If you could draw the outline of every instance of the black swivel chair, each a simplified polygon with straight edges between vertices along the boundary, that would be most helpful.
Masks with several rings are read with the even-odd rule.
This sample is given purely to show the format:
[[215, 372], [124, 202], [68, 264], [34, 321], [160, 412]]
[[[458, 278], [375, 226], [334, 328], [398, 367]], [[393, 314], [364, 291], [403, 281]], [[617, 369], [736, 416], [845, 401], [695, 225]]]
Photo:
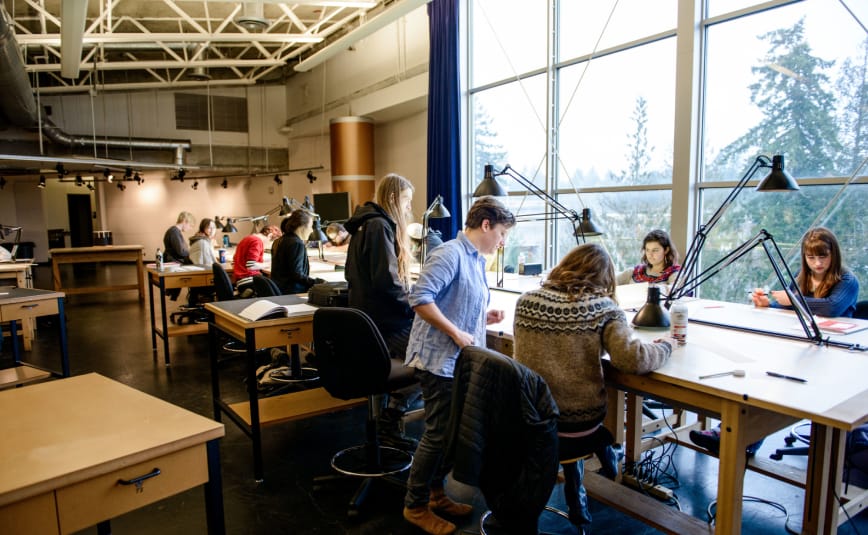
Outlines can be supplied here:
[[[785, 439], [786, 447], [776, 449], [774, 453], [770, 454], [770, 458], [774, 460], [781, 460], [784, 456], [791, 455], [808, 455], [810, 436], [810, 422], [802, 422], [792, 427], [789, 434]], [[868, 300], [857, 301], [853, 317], [859, 319], [868, 319]], [[793, 447], [796, 441], [805, 445]]]
[[[335, 454], [331, 461], [332, 468], [343, 476], [362, 477], [363, 481], [349, 503], [348, 516], [355, 516], [374, 481], [407, 470], [412, 462], [412, 455], [399, 449], [379, 445], [377, 430], [378, 401], [381, 395], [412, 384], [415, 380], [412, 369], [406, 368], [390, 357], [390, 353], [377, 327], [364, 312], [353, 308], [331, 307], [317, 309], [313, 319], [314, 344], [321, 384], [332, 396], [344, 400], [367, 397], [366, 439], [363, 444], [344, 449]], [[318, 485], [334, 476], [316, 479]]]
[[264, 297], [282, 295], [282, 293], [276, 283], [271, 279], [263, 275], [254, 275], [252, 280], [254, 291], [257, 297]]
[[[228, 274], [220, 263], [214, 262], [212, 268], [216, 298], [217, 301], [224, 301], [236, 299], [238, 298], [230, 278]], [[224, 351], [235, 354], [241, 354], [246, 352], [245, 344], [238, 340], [233, 339], [228, 341], [222, 346]]]

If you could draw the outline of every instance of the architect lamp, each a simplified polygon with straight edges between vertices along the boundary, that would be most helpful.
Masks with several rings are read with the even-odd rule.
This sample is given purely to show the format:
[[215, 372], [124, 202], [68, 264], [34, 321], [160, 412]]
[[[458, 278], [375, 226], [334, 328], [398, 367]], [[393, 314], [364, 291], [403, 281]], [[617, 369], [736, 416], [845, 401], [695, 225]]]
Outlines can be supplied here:
[[312, 230], [308, 238], [308, 242], [316, 242], [318, 248], [319, 258], [322, 262], [325, 260], [323, 248], [325, 243], [328, 239], [328, 236], [323, 232], [319, 217], [313, 217], [313, 223]]
[[573, 226], [573, 234], [578, 245], [580, 236], [583, 243], [586, 236], [596, 236], [602, 234], [602, 230], [592, 222], [590, 209], [584, 207], [581, 214], [576, 211], [565, 206], [531, 181], [516, 171], [508, 164], [501, 171], [494, 173], [492, 165], [486, 164], [484, 171], [484, 177], [472, 195], [476, 197], [485, 195], [504, 196], [508, 194], [497, 181], [495, 177], [505, 175], [510, 176], [526, 189], [535, 195], [556, 212], [554, 215], [550, 213], [522, 214], [516, 217], [516, 221], [541, 221], [559, 219], [568, 219]]
[[631, 322], [638, 327], [657, 327], [664, 328], [670, 326], [670, 319], [668, 311], [660, 303], [660, 287], [652, 284], [648, 286], [647, 300], [645, 304], [636, 314]]
[[451, 217], [451, 215], [444, 205], [442, 196], [438, 194], [423, 215], [423, 227], [421, 241], [421, 264], [424, 264], [427, 258], [428, 248], [429, 222], [429, 218], [444, 218]]
[[751, 166], [705, 225], [701, 225], [689, 248], [681, 269], [677, 274], [669, 294], [666, 299], [667, 308], [671, 306], [671, 302], [689, 294], [707, 280], [758, 246], [762, 246], [779, 282], [791, 301], [793, 309], [808, 339], [822, 343], [822, 335], [799, 288], [772, 235], [764, 229], [723, 257], [697, 274], [693, 275], [701, 251], [709, 233], [756, 171], [761, 168], [771, 168], [770, 172], [756, 187], [756, 191], [794, 191], [800, 188], [793, 178], [784, 171], [784, 159], [782, 155], [775, 155], [771, 162], [763, 154], [756, 158]]

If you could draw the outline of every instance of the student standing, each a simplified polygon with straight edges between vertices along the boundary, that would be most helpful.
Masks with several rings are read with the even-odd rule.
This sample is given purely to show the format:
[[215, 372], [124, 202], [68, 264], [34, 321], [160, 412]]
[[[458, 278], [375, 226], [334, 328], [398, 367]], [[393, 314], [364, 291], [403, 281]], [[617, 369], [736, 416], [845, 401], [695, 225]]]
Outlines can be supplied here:
[[[412, 217], [411, 206], [414, 190], [409, 180], [397, 174], [387, 174], [378, 184], [375, 202], [368, 202], [358, 208], [344, 226], [351, 236], [347, 251], [345, 277], [348, 283], [348, 306], [364, 311], [376, 325], [384, 339], [392, 357], [403, 362], [414, 314], [409, 302], [411, 254], [407, 226]], [[401, 426], [403, 415], [420, 396], [419, 387], [415, 385], [389, 394], [389, 406], [382, 411], [378, 423], [378, 433], [383, 444], [408, 450], [416, 449], [416, 441], [404, 435]]]
[[456, 239], [448, 241], [431, 252], [424, 269], [410, 296], [410, 302], [416, 313], [408, 345], [405, 365], [415, 368], [415, 374], [421, 384], [424, 402], [425, 427], [410, 470], [403, 514], [406, 520], [432, 535], [444, 535], [454, 532], [456, 525], [439, 516], [437, 512], [453, 516], [465, 516], [472, 512], [472, 506], [452, 501], [444, 492], [445, 477], [451, 467], [444, 462], [445, 441], [451, 405], [454, 368], [461, 348], [470, 345], [485, 346], [486, 325], [503, 321], [503, 310], [487, 310], [490, 296], [485, 273], [485, 255], [493, 253], [502, 246], [515, 222], [513, 214], [494, 197], [480, 197], [468, 211], [464, 230]]

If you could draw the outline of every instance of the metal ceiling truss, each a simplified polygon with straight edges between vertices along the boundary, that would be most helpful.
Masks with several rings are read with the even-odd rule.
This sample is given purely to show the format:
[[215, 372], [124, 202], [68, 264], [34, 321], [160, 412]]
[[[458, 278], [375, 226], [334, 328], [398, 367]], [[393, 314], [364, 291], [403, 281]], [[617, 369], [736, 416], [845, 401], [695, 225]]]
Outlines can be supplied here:
[[[283, 68], [290, 62], [298, 62], [365, 21], [374, 12], [383, 9], [384, 1], [299, 0], [292, 2], [269, 0], [242, 2], [233, 0], [6, 0], [6, 8], [12, 15], [16, 41], [22, 51], [26, 69], [38, 91], [46, 94], [91, 91], [153, 89], [204, 85], [251, 85], [283, 74]], [[62, 28], [63, 4], [68, 4], [65, 11], [84, 10], [65, 17], [70, 21], [84, 16], [83, 28]]]

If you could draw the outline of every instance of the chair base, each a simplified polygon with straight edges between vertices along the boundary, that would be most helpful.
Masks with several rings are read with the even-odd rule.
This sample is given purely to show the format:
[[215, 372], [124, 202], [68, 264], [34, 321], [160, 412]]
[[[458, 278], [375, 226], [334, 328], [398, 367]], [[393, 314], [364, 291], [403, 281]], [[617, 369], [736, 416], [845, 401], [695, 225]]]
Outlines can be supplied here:
[[[488, 535], [485, 525], [485, 523], [493, 513], [489, 510], [486, 510], [480, 517], [479, 531], [480, 535]], [[569, 521], [569, 517], [568, 513], [547, 504], [543, 510], [557, 515]], [[579, 535], [585, 532], [580, 528], [579, 528]], [[539, 535], [546, 535], [546, 532], [539, 532]]]
[[385, 446], [376, 446], [378, 450], [379, 463], [372, 463], [370, 459], [369, 445], [365, 444], [344, 449], [334, 455], [331, 461], [332, 468], [341, 474], [356, 477], [373, 478], [391, 475], [407, 470], [411, 466], [413, 458], [411, 454], [396, 448]]
[[281, 374], [271, 372], [270, 379], [276, 382], [290, 384], [295, 384], [311, 382], [319, 380], [319, 373], [316, 368], [304, 367], [299, 371], [301, 372], [298, 376]]

